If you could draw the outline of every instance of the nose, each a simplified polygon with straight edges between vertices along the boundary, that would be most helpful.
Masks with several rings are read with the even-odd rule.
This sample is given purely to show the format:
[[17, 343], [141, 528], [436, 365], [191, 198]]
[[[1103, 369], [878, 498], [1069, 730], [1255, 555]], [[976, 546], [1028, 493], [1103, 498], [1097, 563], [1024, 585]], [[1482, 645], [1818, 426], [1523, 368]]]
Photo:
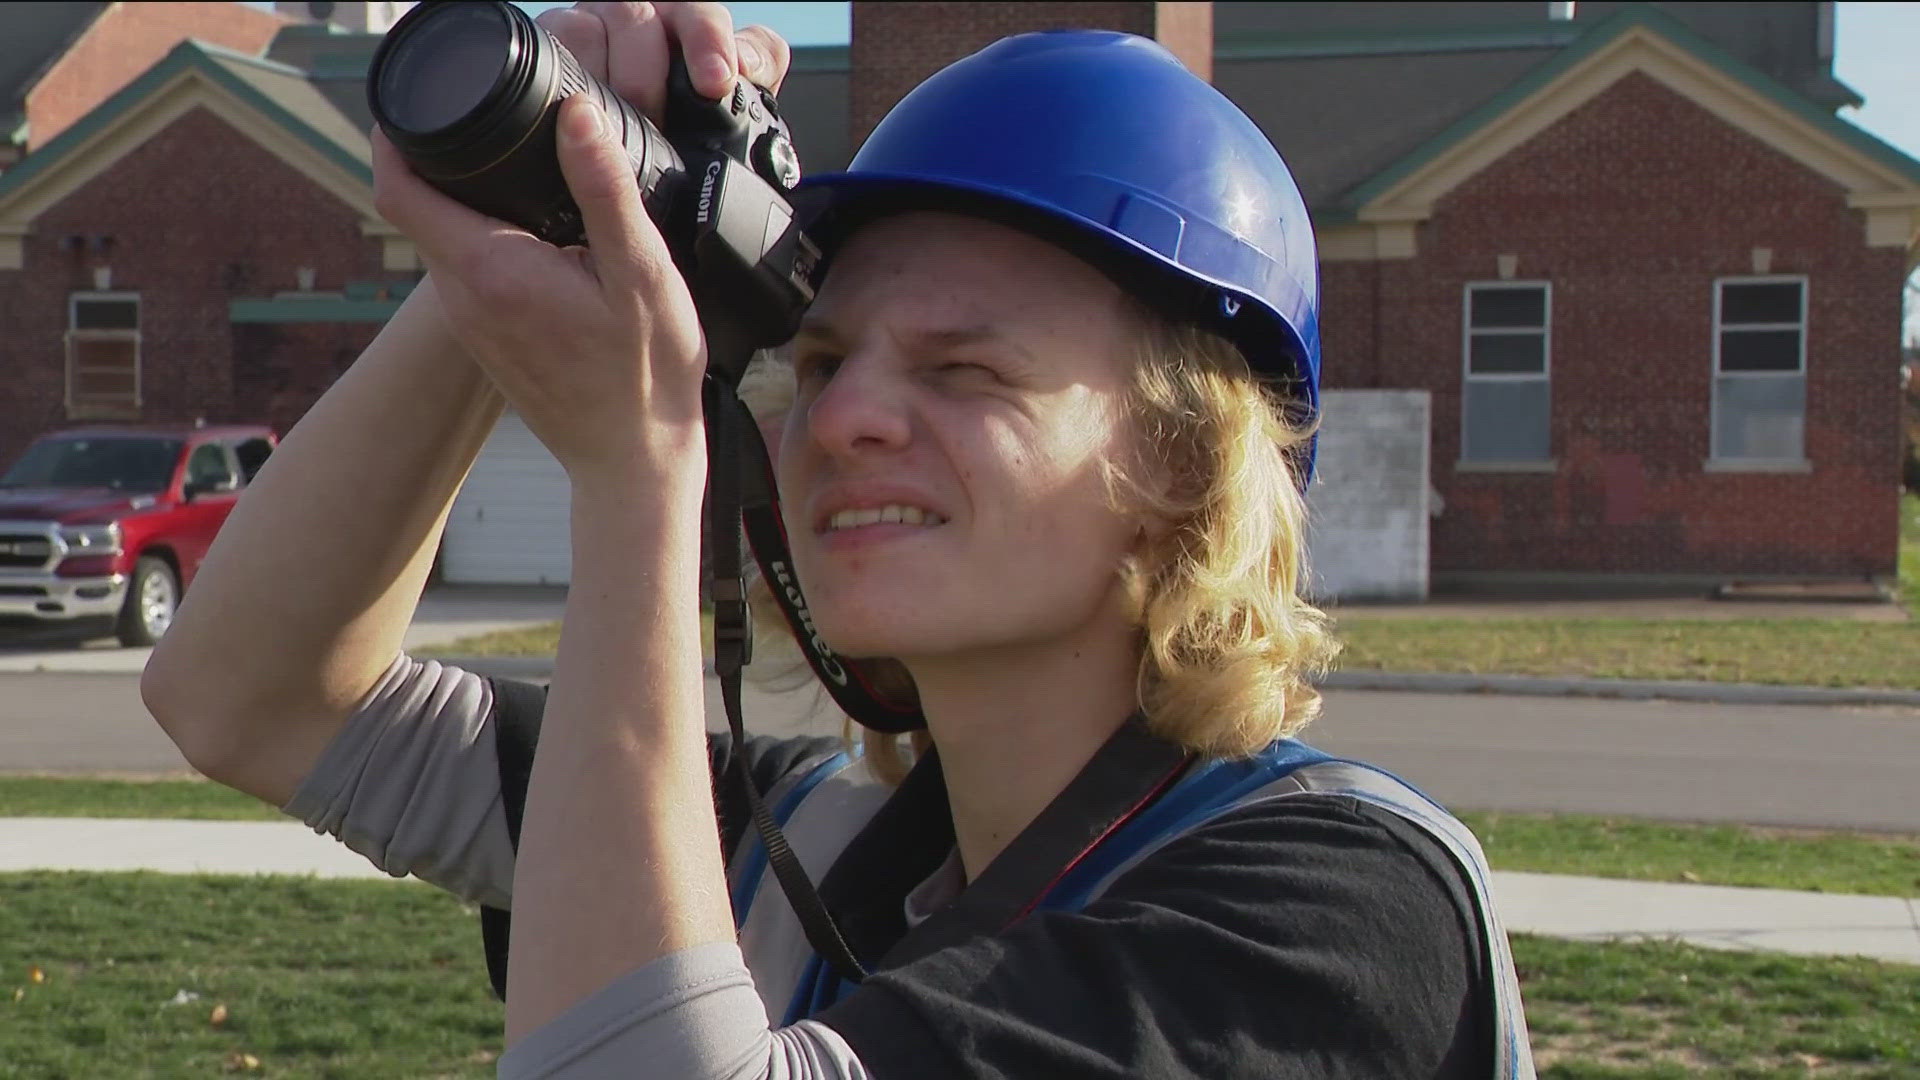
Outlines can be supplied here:
[[828, 454], [843, 456], [903, 448], [909, 440], [911, 427], [905, 386], [882, 357], [866, 352], [846, 357], [823, 383], [806, 407], [805, 420], [810, 439]]

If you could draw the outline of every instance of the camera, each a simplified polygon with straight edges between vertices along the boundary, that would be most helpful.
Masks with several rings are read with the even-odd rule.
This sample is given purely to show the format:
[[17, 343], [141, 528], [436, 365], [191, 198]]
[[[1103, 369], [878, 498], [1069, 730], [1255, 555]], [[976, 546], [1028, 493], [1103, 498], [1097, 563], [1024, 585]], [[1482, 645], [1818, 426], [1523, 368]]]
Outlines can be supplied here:
[[734, 383], [752, 350], [785, 342], [810, 300], [819, 251], [796, 224], [788, 194], [800, 180], [798, 159], [773, 93], [739, 78], [724, 100], [703, 99], [692, 87], [682, 56], [673, 54], [663, 132], [582, 67], [557, 39], [511, 3], [444, 0], [416, 6], [390, 30], [372, 59], [367, 86], [371, 111], [384, 133], [418, 176], [455, 200], [558, 245], [585, 243], [584, 225], [557, 161], [555, 136], [560, 103], [578, 92], [594, 97], [625, 151], [648, 214], [659, 228], [689, 285], [708, 335], [710, 357]]

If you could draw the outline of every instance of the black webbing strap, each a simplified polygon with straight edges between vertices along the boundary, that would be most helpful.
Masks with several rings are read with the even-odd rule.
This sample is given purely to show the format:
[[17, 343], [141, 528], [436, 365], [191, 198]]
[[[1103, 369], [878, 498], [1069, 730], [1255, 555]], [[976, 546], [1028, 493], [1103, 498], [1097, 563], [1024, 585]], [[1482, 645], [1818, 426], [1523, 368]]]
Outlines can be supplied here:
[[749, 658], [751, 637], [740, 548], [741, 483], [746, 471], [766, 469], [764, 442], [759, 439], [756, 423], [731, 387], [709, 377], [704, 388], [710, 478], [707, 496], [709, 551], [708, 556], [714, 613], [715, 669], [736, 751], [733, 757], [733, 778], [745, 795], [769, 863], [813, 948], [844, 979], [858, 984], [867, 973], [854, 956], [780, 830], [751, 777], [740, 702], [740, 671]]
[[[510, 841], [517, 852], [525, 804], [545, 700], [545, 688], [533, 684], [507, 680], [491, 680], [495, 698], [492, 722], [503, 807]], [[481, 905], [480, 919], [488, 973], [496, 996], [505, 1001], [511, 915], [507, 910]]]
[[889, 734], [925, 729], [925, 718], [917, 706], [891, 702], [868, 685], [859, 667], [836, 655], [816, 631], [794, 573], [772, 473], [771, 459], [755, 421], [735, 397], [742, 421], [734, 426], [741, 448], [741, 490], [740, 523], [767, 585], [794, 638], [819, 681], [843, 712], [860, 725]]
[[[740, 701], [741, 669], [750, 657], [751, 632], [745, 600], [739, 538], [742, 477], [764, 488], [770, 465], [757, 425], [731, 387], [710, 378], [704, 386], [710, 477], [707, 505], [711, 593], [714, 604], [715, 665], [734, 746], [731, 777], [745, 796], [770, 865], [815, 951], [846, 981], [858, 983], [866, 971], [856, 959], [784, 837], [752, 779]], [[500, 680], [493, 682], [496, 697], [493, 726], [503, 805], [510, 841], [517, 852], [544, 702], [545, 689], [531, 684]], [[482, 905], [480, 917], [488, 973], [496, 995], [505, 1001], [511, 918], [508, 911]], [[776, 549], [785, 558], [783, 536]]]

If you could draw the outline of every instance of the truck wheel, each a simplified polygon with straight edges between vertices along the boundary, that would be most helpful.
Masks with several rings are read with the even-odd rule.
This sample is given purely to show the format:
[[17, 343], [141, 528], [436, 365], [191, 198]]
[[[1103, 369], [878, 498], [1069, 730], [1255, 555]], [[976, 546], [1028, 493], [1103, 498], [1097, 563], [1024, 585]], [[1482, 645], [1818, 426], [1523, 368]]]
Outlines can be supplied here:
[[179, 586], [171, 566], [163, 559], [156, 556], [143, 556], [137, 562], [116, 627], [117, 639], [128, 648], [154, 645], [170, 625], [179, 601]]

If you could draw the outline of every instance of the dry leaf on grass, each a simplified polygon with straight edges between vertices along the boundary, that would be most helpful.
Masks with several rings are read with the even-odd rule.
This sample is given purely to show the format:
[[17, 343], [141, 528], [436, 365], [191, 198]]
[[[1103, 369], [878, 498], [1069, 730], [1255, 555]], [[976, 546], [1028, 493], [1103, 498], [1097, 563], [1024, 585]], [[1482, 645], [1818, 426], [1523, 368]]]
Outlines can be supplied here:
[[253, 1054], [235, 1051], [227, 1056], [226, 1067], [228, 1071], [258, 1071], [261, 1067], [261, 1060]]

